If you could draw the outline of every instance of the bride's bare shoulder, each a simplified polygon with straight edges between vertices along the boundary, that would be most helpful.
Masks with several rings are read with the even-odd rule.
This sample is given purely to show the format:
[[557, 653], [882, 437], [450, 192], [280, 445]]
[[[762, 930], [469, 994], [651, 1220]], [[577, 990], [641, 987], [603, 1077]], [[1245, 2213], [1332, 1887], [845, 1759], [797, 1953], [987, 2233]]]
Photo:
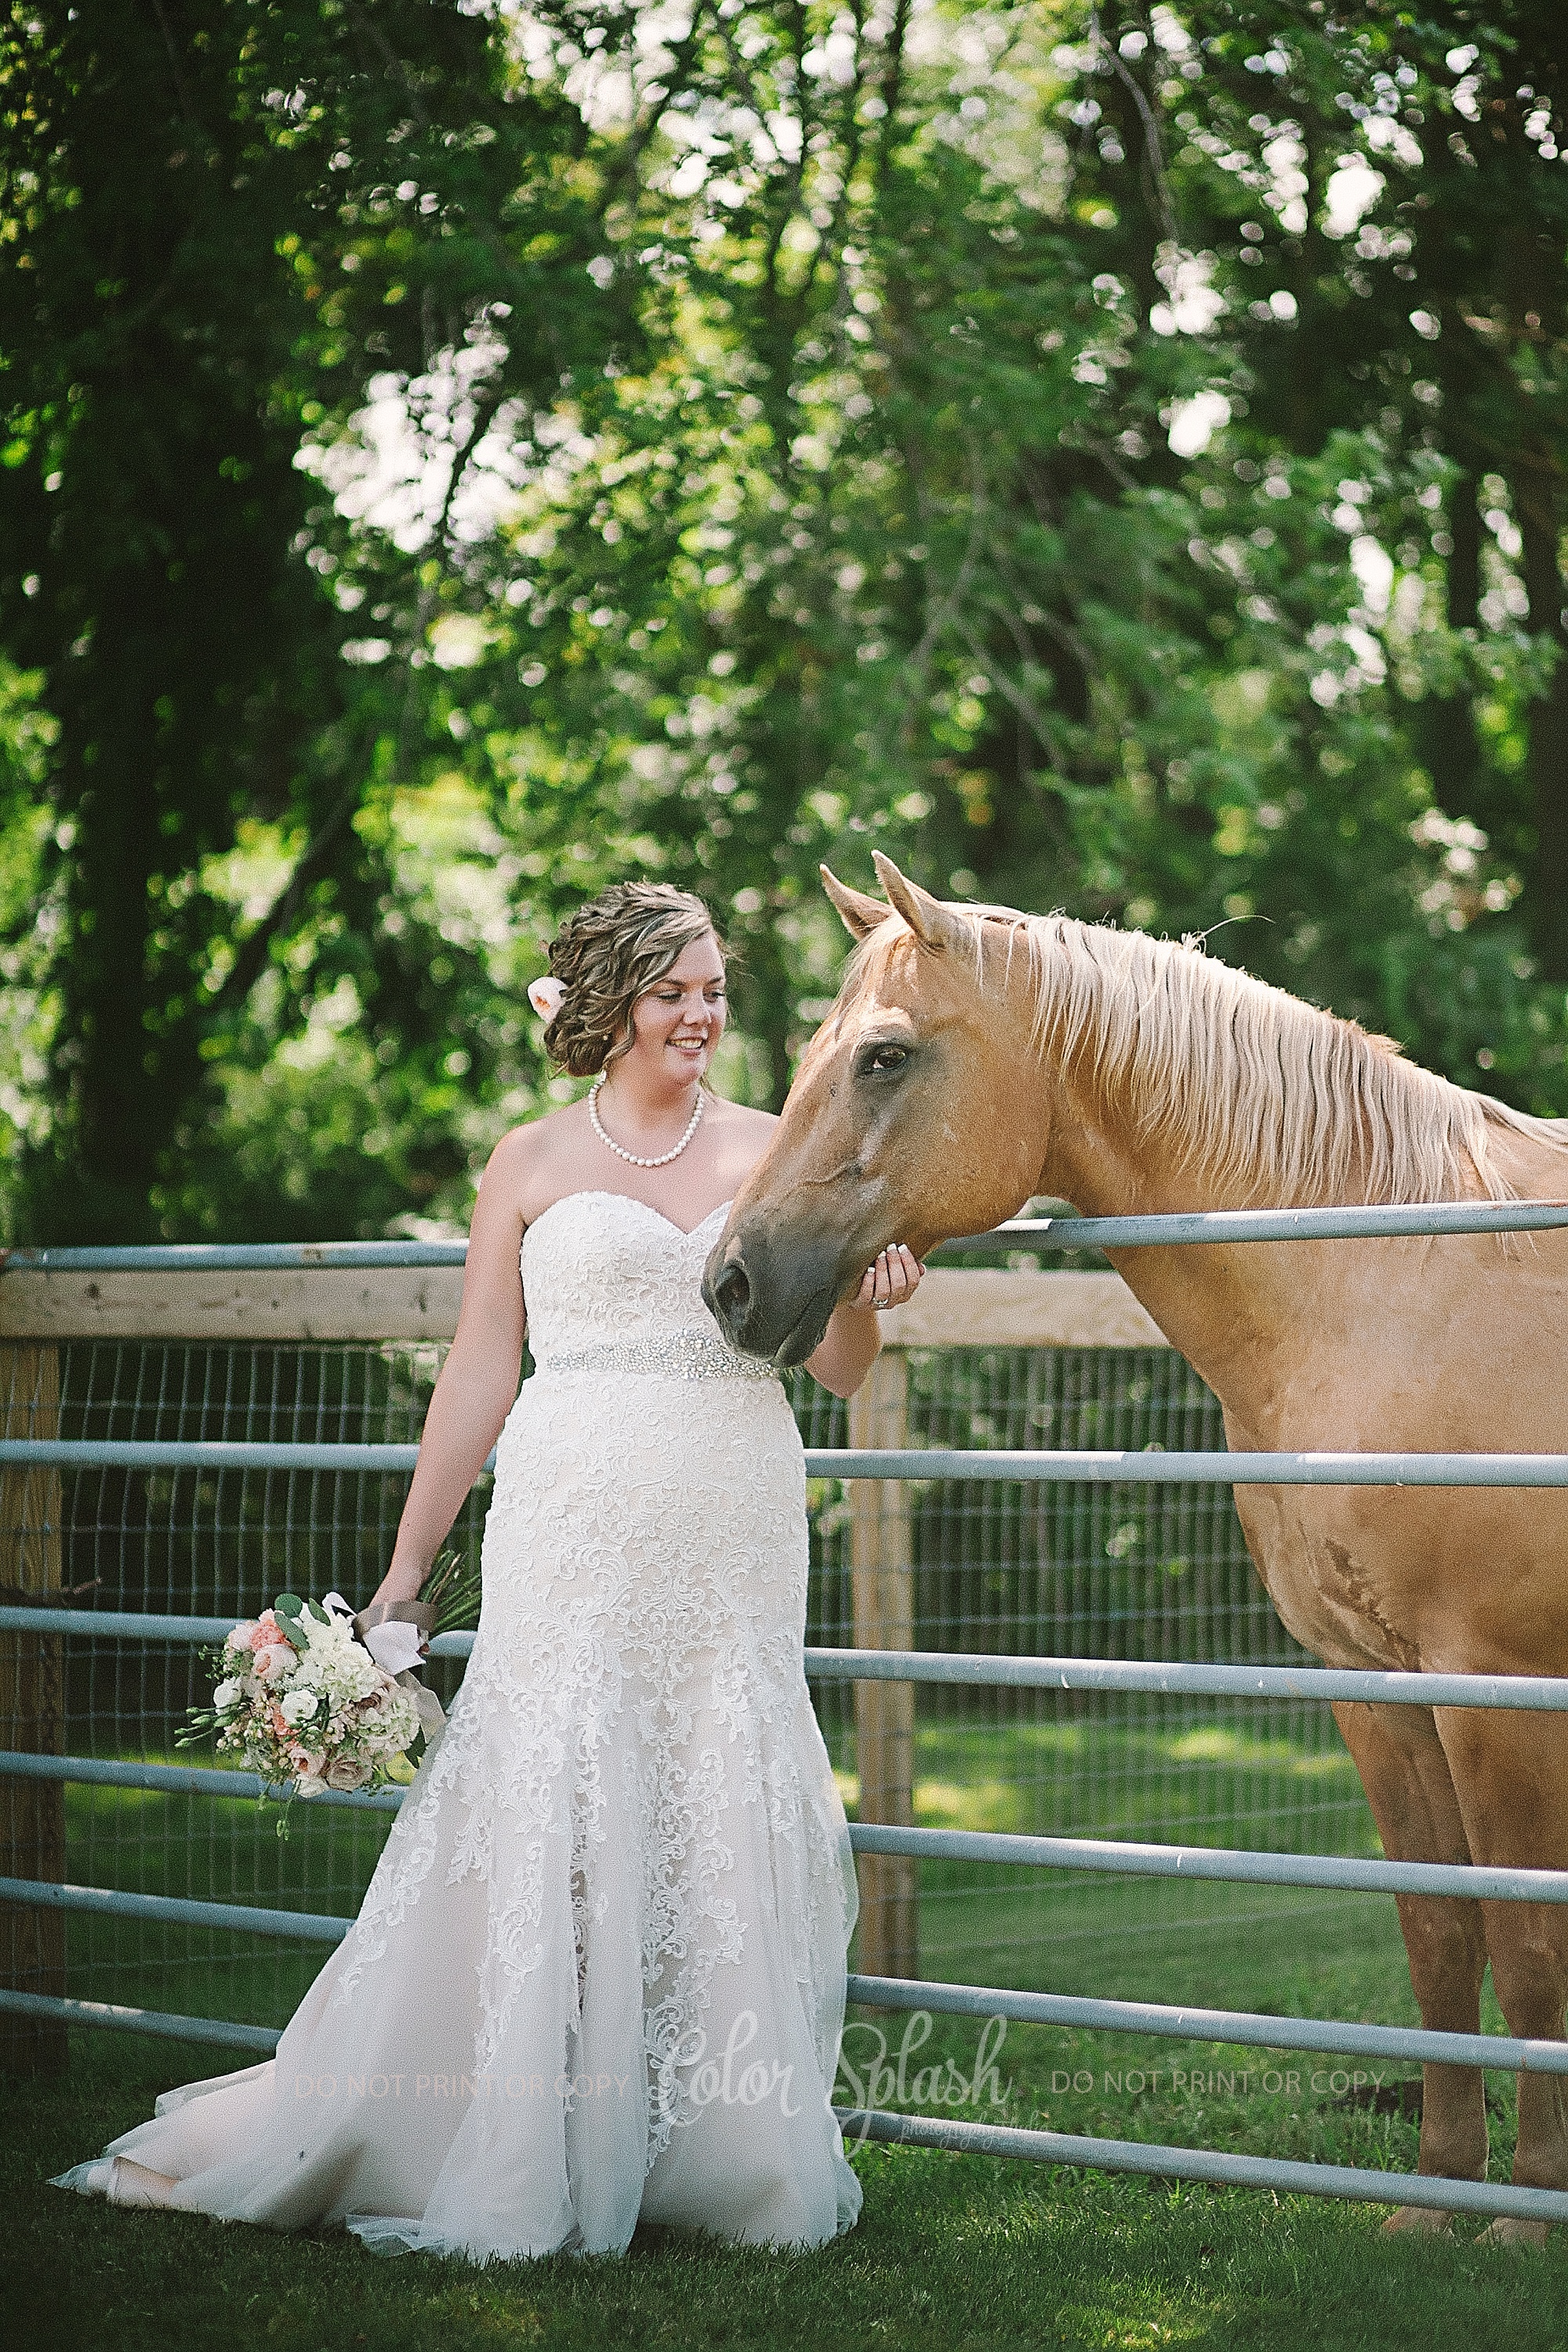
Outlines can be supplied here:
[[721, 1123], [726, 1130], [737, 1137], [747, 1136], [755, 1141], [760, 1149], [764, 1147], [779, 1119], [775, 1114], [732, 1102], [722, 1097], [713, 1097], [710, 1098], [710, 1118], [717, 1114], [715, 1124]]
[[765, 1153], [779, 1121], [773, 1114], [726, 1101], [718, 1106], [720, 1116], [714, 1122], [721, 1180], [733, 1193]]
[[586, 1118], [581, 1104], [574, 1104], [509, 1130], [494, 1147], [481, 1180], [481, 1189], [505, 1196], [516, 1206], [524, 1223], [532, 1221], [541, 1197], [547, 1199], [561, 1188], [559, 1180], [580, 1148]]

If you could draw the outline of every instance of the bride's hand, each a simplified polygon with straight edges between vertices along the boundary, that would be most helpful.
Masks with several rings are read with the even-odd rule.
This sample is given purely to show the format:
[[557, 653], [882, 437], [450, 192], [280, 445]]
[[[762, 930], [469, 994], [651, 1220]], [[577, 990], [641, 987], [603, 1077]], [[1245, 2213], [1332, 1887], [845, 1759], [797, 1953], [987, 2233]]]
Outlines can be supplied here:
[[925, 1269], [903, 1244], [895, 1244], [881, 1251], [866, 1273], [854, 1304], [883, 1309], [904, 1304], [917, 1289]]
[[925, 1268], [904, 1244], [895, 1244], [883, 1250], [867, 1270], [856, 1295], [835, 1309], [819, 1347], [807, 1360], [807, 1370], [833, 1393], [847, 1398], [862, 1384], [881, 1345], [880, 1333], [861, 1311], [869, 1308], [882, 1310], [906, 1303], [918, 1287]]

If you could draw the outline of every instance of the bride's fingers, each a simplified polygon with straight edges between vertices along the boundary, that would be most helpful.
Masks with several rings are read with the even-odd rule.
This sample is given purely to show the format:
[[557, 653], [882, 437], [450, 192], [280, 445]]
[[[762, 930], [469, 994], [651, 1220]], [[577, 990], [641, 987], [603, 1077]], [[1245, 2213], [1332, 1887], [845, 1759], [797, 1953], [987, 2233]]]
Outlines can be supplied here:
[[924, 1269], [904, 1244], [895, 1244], [879, 1252], [863, 1278], [856, 1303], [883, 1308], [903, 1303], [918, 1286]]
[[891, 1286], [888, 1251], [882, 1250], [868, 1267], [856, 1299], [856, 1305], [882, 1307], [891, 1303]]
[[889, 1280], [889, 1296], [891, 1303], [902, 1303], [912, 1295], [923, 1274], [923, 1268], [905, 1244], [893, 1244], [887, 1254]]

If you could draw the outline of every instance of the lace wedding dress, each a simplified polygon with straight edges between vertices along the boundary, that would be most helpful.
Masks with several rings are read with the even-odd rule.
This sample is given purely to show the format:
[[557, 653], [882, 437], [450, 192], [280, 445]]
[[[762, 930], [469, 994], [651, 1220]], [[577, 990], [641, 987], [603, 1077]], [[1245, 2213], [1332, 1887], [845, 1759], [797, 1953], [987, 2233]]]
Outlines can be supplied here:
[[524, 1234], [522, 1268], [535, 1368], [500, 1436], [483, 1549], [483, 1607], [473, 1654], [449, 1719], [411, 1785], [356, 1920], [264, 2063], [163, 2095], [154, 2116], [58, 2185], [289, 2229], [342, 2221], [370, 2246], [489, 2258], [624, 2249], [640, 2217], [761, 2243], [821, 2244], [854, 2221], [860, 2196], [829, 2109], [855, 1897], [847, 1828], [803, 1675], [807, 1530], [802, 1446], [780, 1382], [728, 1348], [700, 1298], [699, 1276], [725, 1210], [688, 1234], [632, 1198], [588, 1191], [559, 1200]]

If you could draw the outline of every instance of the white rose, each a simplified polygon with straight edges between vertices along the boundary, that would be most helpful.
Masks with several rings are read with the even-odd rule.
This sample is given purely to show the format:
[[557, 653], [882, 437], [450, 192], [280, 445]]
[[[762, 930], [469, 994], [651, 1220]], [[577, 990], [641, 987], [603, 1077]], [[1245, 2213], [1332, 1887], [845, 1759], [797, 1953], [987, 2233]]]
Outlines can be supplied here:
[[213, 1696], [213, 1703], [216, 1709], [221, 1712], [225, 1711], [237, 1704], [243, 1696], [243, 1685], [235, 1679], [226, 1679], [216, 1687]]
[[342, 1755], [328, 1762], [325, 1776], [328, 1784], [332, 1790], [342, 1791], [357, 1790], [370, 1776], [367, 1767], [356, 1760]]
[[251, 1638], [256, 1629], [254, 1621], [248, 1621], [236, 1625], [226, 1638], [226, 1648], [232, 1651], [242, 1652], [248, 1651], [251, 1646]]
[[298, 1726], [309, 1720], [316, 1713], [318, 1703], [316, 1694], [308, 1688], [298, 1688], [289, 1692], [281, 1701], [280, 1710], [286, 1722], [291, 1726]]

